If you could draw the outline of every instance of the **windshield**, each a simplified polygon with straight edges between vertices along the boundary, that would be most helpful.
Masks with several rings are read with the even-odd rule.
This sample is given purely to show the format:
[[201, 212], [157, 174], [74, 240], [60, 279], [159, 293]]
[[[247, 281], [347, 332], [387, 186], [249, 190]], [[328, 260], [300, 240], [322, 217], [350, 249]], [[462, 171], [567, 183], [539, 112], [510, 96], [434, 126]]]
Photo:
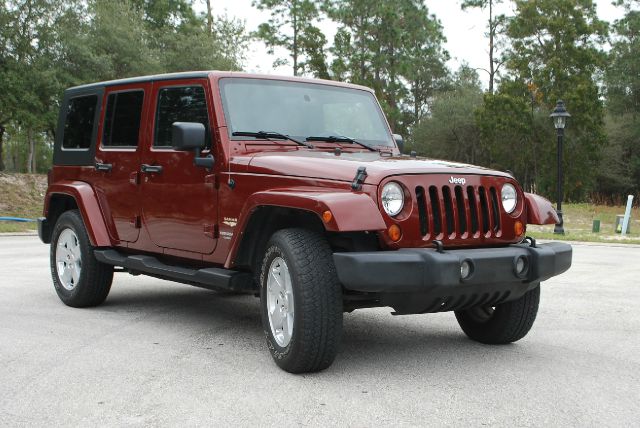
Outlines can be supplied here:
[[220, 81], [221, 94], [230, 137], [235, 132], [276, 132], [304, 140], [308, 137], [347, 137], [372, 146], [393, 146], [393, 141], [381, 111], [373, 95], [367, 91], [319, 84], [248, 78], [225, 78]]

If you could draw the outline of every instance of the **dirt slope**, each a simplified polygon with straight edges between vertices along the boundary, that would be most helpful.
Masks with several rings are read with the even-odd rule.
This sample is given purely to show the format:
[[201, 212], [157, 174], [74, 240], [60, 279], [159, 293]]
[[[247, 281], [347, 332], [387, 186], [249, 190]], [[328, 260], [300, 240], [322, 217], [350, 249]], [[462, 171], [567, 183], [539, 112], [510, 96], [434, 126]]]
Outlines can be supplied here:
[[[0, 173], [0, 217], [17, 217], [34, 219], [42, 215], [42, 207], [47, 185], [46, 175], [26, 174], [16, 174]], [[31, 230], [36, 228], [35, 223], [20, 223], [0, 221], [0, 232], [7, 232]]]

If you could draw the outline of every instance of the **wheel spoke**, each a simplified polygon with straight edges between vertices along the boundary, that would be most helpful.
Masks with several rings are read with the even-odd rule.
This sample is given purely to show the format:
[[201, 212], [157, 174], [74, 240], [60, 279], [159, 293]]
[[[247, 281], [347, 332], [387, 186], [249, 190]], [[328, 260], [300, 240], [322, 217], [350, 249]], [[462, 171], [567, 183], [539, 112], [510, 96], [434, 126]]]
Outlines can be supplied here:
[[288, 269], [284, 269], [284, 271], [282, 275], [283, 281], [283, 291], [287, 292], [288, 293], [291, 289], [291, 281], [290, 274]]
[[78, 285], [81, 276], [82, 262], [81, 258], [82, 253], [76, 233], [71, 228], [65, 228], [58, 236], [54, 257], [56, 270], [60, 284], [67, 290], [71, 290]]
[[78, 283], [80, 276], [80, 269], [77, 263], [73, 263], [71, 266], [71, 274], [73, 282], [73, 285], [76, 285]]
[[269, 273], [267, 277], [266, 292], [266, 304], [268, 317], [272, 335], [274, 339], [279, 346], [285, 347], [290, 343], [293, 327], [293, 290], [290, 273], [287, 265], [283, 258], [277, 257], [272, 260], [269, 269]]
[[66, 265], [63, 269], [62, 273], [61, 278], [62, 281], [64, 286], [69, 286], [71, 277], [72, 277], [71, 272], [69, 265]]
[[273, 284], [275, 287], [277, 291], [279, 291], [283, 290], [283, 285], [281, 277], [279, 272], [275, 272], [274, 270], [271, 270], [270, 275], [271, 276], [273, 280]]
[[71, 248], [71, 253], [76, 259], [80, 260], [81, 256], [81, 252], [80, 247], [78, 243], [77, 242], [75, 246], [74, 244]]
[[68, 255], [68, 251], [66, 247], [64, 242], [59, 241], [57, 245], [56, 252], [56, 259], [62, 261], [62, 260], [66, 260], [66, 256]]
[[55, 257], [56, 261], [58, 264], [66, 262], [67, 260], [66, 254], [64, 254], [64, 249], [60, 250], [59, 248], [56, 252]]
[[289, 318], [287, 314], [283, 314], [282, 323], [282, 327], [283, 337], [286, 342], [290, 339], [291, 335], [290, 327], [289, 322]]
[[274, 305], [272, 312], [270, 312], [272, 322], [274, 329], [279, 330], [283, 329], [282, 328], [282, 317], [280, 311], [280, 307], [276, 305]]

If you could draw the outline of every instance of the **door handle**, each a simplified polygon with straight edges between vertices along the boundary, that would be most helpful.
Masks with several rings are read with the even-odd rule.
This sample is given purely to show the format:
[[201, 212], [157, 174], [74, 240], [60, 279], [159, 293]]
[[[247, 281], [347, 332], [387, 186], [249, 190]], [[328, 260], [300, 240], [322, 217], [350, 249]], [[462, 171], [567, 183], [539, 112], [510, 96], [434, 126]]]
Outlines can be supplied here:
[[163, 169], [164, 168], [160, 165], [154, 165], [142, 164], [141, 167], [141, 171], [144, 173], [161, 173]]
[[112, 170], [113, 165], [112, 164], [96, 162], [95, 165], [96, 172], [97, 171], [108, 172]]

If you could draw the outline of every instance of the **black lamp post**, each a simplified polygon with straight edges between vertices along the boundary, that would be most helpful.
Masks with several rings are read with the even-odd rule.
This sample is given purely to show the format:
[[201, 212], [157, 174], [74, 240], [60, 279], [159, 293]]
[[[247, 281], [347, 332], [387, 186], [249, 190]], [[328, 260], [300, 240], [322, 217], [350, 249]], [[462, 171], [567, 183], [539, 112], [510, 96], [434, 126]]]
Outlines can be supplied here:
[[567, 112], [563, 100], [558, 100], [555, 109], [549, 116], [554, 119], [554, 125], [557, 131], [557, 166], [558, 170], [557, 189], [557, 211], [559, 219], [559, 223], [554, 226], [554, 233], [564, 235], [562, 207], [563, 193], [563, 176], [562, 163], [564, 130], [567, 118], [572, 116]]

